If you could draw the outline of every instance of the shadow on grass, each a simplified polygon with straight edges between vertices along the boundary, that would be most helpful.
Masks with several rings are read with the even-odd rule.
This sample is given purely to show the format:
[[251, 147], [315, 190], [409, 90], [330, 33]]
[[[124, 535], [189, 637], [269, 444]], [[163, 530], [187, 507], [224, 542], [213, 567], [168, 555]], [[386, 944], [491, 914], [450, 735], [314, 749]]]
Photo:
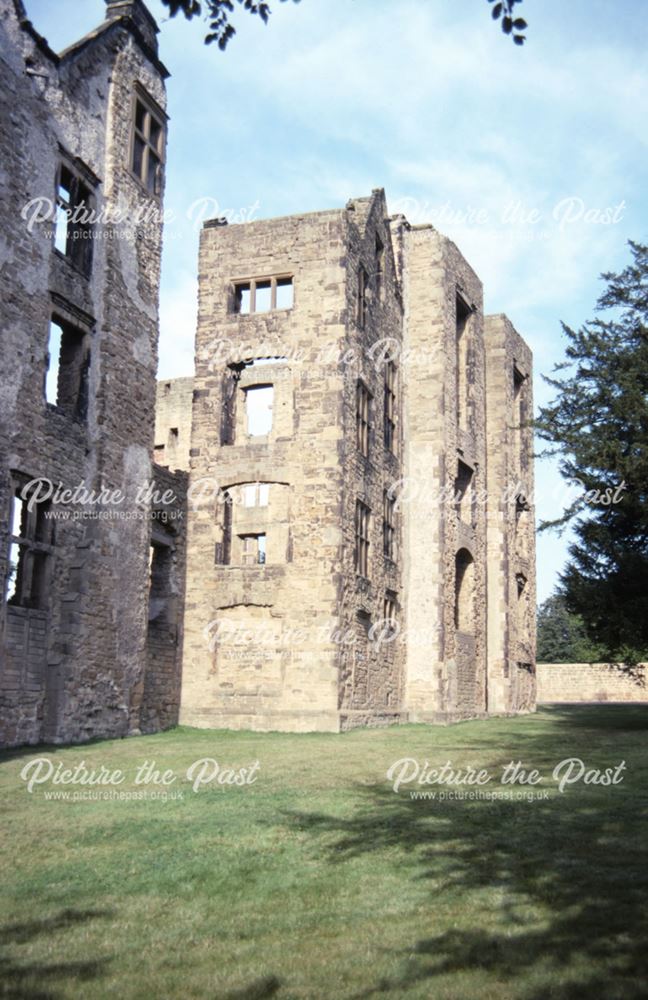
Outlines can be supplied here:
[[26, 744], [10, 747], [0, 747], [0, 763], [27, 758], [34, 758], [49, 755], [56, 755], [70, 749], [81, 750], [94, 749], [103, 743], [127, 739], [127, 737], [115, 737], [103, 736], [72, 743], [62, 743], [56, 744], [48, 743]]
[[[109, 958], [56, 963], [43, 963], [27, 958], [21, 961], [0, 952], [0, 995], [11, 1000], [55, 1000], [60, 995], [55, 989], [57, 981], [66, 980], [66, 986], [72, 981], [87, 984], [100, 977], [105, 968], [111, 963]], [[67, 909], [52, 917], [0, 927], [0, 948], [4, 950], [9, 945], [24, 945], [41, 938], [45, 939], [54, 933], [87, 923], [89, 920], [112, 916], [112, 910], [79, 910]]]
[[585, 703], [577, 705], [557, 704], [540, 706], [538, 711], [560, 726], [567, 726], [571, 729], [578, 728], [589, 728], [601, 731], [612, 730], [633, 731], [648, 730], [648, 704], [611, 704], [607, 703], [590, 704]]
[[281, 986], [281, 980], [274, 976], [266, 976], [255, 981], [248, 986], [244, 988], [228, 992], [222, 996], [222, 1000], [267, 1000], [275, 995]]
[[[413, 799], [407, 786], [395, 794], [387, 783], [359, 787], [357, 811], [348, 819], [319, 813], [291, 813], [290, 824], [313, 834], [328, 863], [337, 864], [363, 857], [375, 857], [376, 872], [382, 863], [394, 866], [395, 851], [413, 880], [430, 884], [429, 909], [432, 922], [438, 913], [439, 934], [417, 940], [393, 956], [401, 970], [392, 977], [370, 984], [356, 997], [403, 996], [405, 990], [424, 984], [434, 997], [434, 979], [468, 971], [483, 975], [485, 984], [508, 984], [508, 995], [525, 1000], [577, 1000], [594, 997], [606, 1000], [643, 1000], [648, 994], [648, 831], [645, 768], [628, 775], [628, 783], [614, 787], [580, 786], [533, 801], [493, 799], [440, 801]], [[620, 759], [618, 730], [636, 730], [646, 727], [648, 711], [605, 707], [594, 712], [558, 708], [549, 712], [552, 722], [571, 727], [589, 726], [601, 732], [599, 743], [581, 731], [574, 740], [574, 752], [609, 752], [611, 765]], [[519, 740], [518, 750], [547, 761], [547, 732]], [[453, 917], [444, 926], [443, 909], [447, 898], [453, 902]]]

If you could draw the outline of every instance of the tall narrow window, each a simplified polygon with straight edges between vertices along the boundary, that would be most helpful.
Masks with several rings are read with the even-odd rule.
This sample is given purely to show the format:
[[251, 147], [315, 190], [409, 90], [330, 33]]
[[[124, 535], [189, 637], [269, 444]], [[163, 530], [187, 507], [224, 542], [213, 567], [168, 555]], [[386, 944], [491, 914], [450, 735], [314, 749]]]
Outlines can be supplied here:
[[237, 389], [241, 375], [242, 365], [232, 364], [227, 366], [222, 383], [221, 430], [221, 445], [233, 445], [235, 437]]
[[384, 254], [385, 256], [384, 246], [378, 234], [375, 234], [375, 282], [376, 294], [379, 299], [382, 297], [384, 278]]
[[50, 502], [34, 503], [30, 511], [29, 496], [24, 495], [23, 485], [15, 487], [11, 503], [9, 561], [6, 592], [6, 599], [9, 604], [27, 608], [43, 609], [47, 606], [49, 557], [52, 552], [52, 522], [48, 517]]
[[357, 501], [356, 506], [355, 533], [355, 571], [362, 577], [368, 577], [369, 561], [369, 534], [370, 510], [362, 501]]
[[359, 380], [357, 384], [356, 395], [356, 421], [357, 443], [358, 449], [363, 456], [367, 457], [369, 453], [370, 402], [371, 397], [369, 392], [363, 382]]
[[159, 625], [170, 622], [173, 599], [173, 594], [171, 580], [173, 571], [174, 549], [171, 536], [158, 530], [155, 538], [151, 539], [149, 558], [149, 600], [148, 619], [149, 623], [155, 622]]
[[161, 193], [165, 134], [165, 115], [151, 99], [138, 94], [134, 102], [134, 112], [131, 169], [148, 193], [156, 196]]
[[357, 305], [357, 324], [360, 329], [364, 329], [366, 325], [368, 302], [368, 274], [364, 267], [360, 265], [358, 272]]
[[54, 318], [50, 322], [46, 373], [45, 378], [45, 396], [47, 401], [74, 419], [81, 421], [87, 416], [88, 396], [88, 383], [90, 360], [90, 339], [88, 333]]
[[179, 444], [179, 428], [175, 427], [169, 428], [167, 445], [168, 449], [168, 460], [171, 465], [177, 461]]
[[384, 441], [385, 447], [390, 453], [395, 453], [396, 447], [396, 395], [397, 371], [394, 362], [388, 361], [385, 366], [384, 377]]
[[462, 549], [456, 554], [455, 567], [455, 625], [457, 630], [466, 633], [474, 633], [475, 628], [474, 615], [474, 562], [470, 553], [466, 549]]
[[518, 572], [516, 576], [517, 603], [516, 616], [516, 623], [518, 631], [518, 637], [523, 638], [528, 630], [529, 602], [529, 597], [528, 580], [524, 573]]
[[268, 435], [272, 427], [272, 418], [274, 389], [272, 385], [250, 387], [245, 389], [247, 429], [248, 436], [263, 436]]
[[78, 173], [65, 163], [60, 163], [57, 182], [56, 212], [54, 245], [56, 250], [67, 258], [87, 276], [90, 274], [92, 259], [92, 222], [94, 206], [94, 198], [91, 190]]
[[528, 557], [530, 511], [530, 506], [525, 496], [517, 494], [515, 504], [515, 536], [518, 555], [524, 558]]
[[456, 512], [459, 519], [466, 524], [473, 525], [474, 520], [473, 511], [473, 490], [472, 486], [473, 476], [473, 470], [462, 461], [458, 461], [457, 476], [455, 482], [455, 492]]
[[277, 310], [285, 310], [292, 309], [294, 302], [294, 289], [292, 276], [277, 276], [264, 279], [256, 279], [234, 283], [233, 306], [233, 311], [241, 315], [260, 313]]
[[397, 627], [396, 613], [397, 609], [397, 601], [396, 594], [392, 591], [387, 591], [384, 599], [383, 612], [383, 618], [385, 626], [389, 634], [393, 635]]
[[525, 388], [526, 378], [515, 365], [513, 371], [513, 413], [512, 418], [514, 442], [514, 452], [517, 470], [521, 471], [525, 465], [524, 436], [524, 430], [526, 422], [526, 407]]
[[222, 505], [221, 518], [221, 524], [222, 532], [221, 541], [216, 543], [215, 550], [215, 564], [229, 565], [231, 558], [232, 526], [232, 519], [233, 497], [229, 491], [225, 491], [221, 494], [220, 501]]
[[50, 323], [47, 358], [47, 365], [45, 385], [45, 391], [46, 401], [52, 405], [56, 405], [58, 400], [58, 388], [61, 346], [63, 335], [63, 331], [59, 323], [53, 320]]
[[469, 319], [472, 311], [460, 295], [456, 295], [456, 408], [457, 422], [459, 429], [465, 431], [469, 429], [469, 412], [468, 407], [469, 381], [468, 377], [470, 344], [469, 343]]
[[395, 516], [396, 503], [395, 498], [391, 497], [388, 491], [385, 490], [383, 504], [383, 548], [385, 557], [395, 562], [396, 556], [396, 539]]

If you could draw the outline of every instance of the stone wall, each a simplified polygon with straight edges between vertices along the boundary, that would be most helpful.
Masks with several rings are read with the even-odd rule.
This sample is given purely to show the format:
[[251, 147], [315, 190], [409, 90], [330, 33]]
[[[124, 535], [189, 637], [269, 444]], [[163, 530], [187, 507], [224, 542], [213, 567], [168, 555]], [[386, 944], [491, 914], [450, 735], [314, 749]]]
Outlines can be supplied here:
[[632, 668], [608, 664], [593, 664], [537, 664], [537, 702], [541, 704], [562, 703], [637, 702], [648, 702], [647, 668], [645, 664]]
[[170, 380], [161, 380], [157, 382], [155, 417], [154, 457], [157, 463], [170, 469], [189, 471], [190, 463], [191, 429], [193, 394], [193, 377], [183, 377]]
[[530, 423], [533, 412], [531, 352], [505, 315], [492, 315], [485, 320], [486, 372], [487, 495], [486, 499], [488, 559], [488, 682], [489, 704], [493, 711], [510, 712], [531, 710], [535, 703], [535, 527], [533, 461], [533, 435]]
[[[4, 583], [0, 625], [0, 740], [6, 744], [123, 735], [139, 727], [137, 708], [146, 662], [150, 504], [136, 499], [151, 477], [158, 326], [158, 301], [162, 224], [145, 213], [161, 209], [164, 181], [153, 194], [131, 172], [135, 94], [146, 94], [163, 126], [166, 71], [157, 58], [156, 26], [140, 0], [108, 4], [106, 22], [58, 56], [29, 24], [21, 0], [3, 0], [0, 9], [0, 134], [6, 159], [0, 182], [5, 217], [0, 272], [4, 361], [0, 378], [0, 577]], [[83, 501], [41, 503], [18, 525], [19, 491], [36, 477], [71, 491], [79, 487], [123, 496], [118, 507]], [[55, 240], [54, 199], [67, 184], [71, 200], [100, 214], [119, 209], [110, 225], [68, 226], [67, 242]], [[51, 346], [50, 320], [65, 327], [57, 399], [45, 399], [46, 374], [60, 354]], [[34, 197], [51, 200], [31, 226], [23, 210]], [[16, 585], [8, 561], [9, 552], [21, 578]], [[158, 150], [163, 158], [164, 132]]]
[[[158, 60], [155, 23], [141, 0], [106, 0], [106, 22], [58, 56], [29, 24], [21, 0], [0, 0], [0, 137], [8, 157], [0, 188], [9, 221], [0, 244], [0, 286], [5, 347], [0, 388], [0, 577], [6, 582], [0, 620], [0, 738], [7, 744], [125, 735], [182, 723], [255, 729], [333, 730], [405, 720], [444, 721], [530, 709], [534, 703], [533, 644], [534, 573], [530, 416], [530, 351], [505, 317], [483, 317], [481, 282], [454, 245], [430, 226], [410, 226], [403, 217], [389, 218], [382, 189], [336, 210], [238, 225], [207, 222], [201, 236], [196, 376], [159, 383], [154, 421], [163, 189], [166, 131], [164, 67]], [[79, 192], [100, 217], [113, 212], [112, 222], [70, 226], [61, 246], [54, 199], [78, 206]], [[27, 506], [26, 483], [37, 479], [59, 489], [121, 496], [117, 513], [104, 501], [52, 498]], [[43, 195], [52, 209], [28, 226], [24, 206]], [[61, 361], [54, 401], [46, 382], [55, 358]], [[517, 483], [513, 502], [492, 501], [512, 479]], [[62, 347], [54, 349], [51, 324], [61, 325]], [[173, 500], [155, 499], [165, 485]]]
[[177, 725], [179, 714], [182, 667], [186, 558], [186, 508], [187, 474], [181, 471], [172, 473], [167, 469], [154, 465], [154, 481], [158, 492], [153, 505], [152, 516], [153, 520], [150, 555], [150, 588], [146, 650], [146, 669], [141, 688], [142, 701], [139, 710], [140, 730], [146, 733], [159, 731]]
[[[486, 714], [486, 564], [484, 508], [474, 500], [484, 490], [486, 469], [482, 284], [453, 243], [429, 226], [411, 226], [401, 217], [392, 223], [403, 271], [404, 322], [405, 448], [403, 503], [404, 539], [406, 669], [405, 706], [412, 720], [440, 722]], [[455, 502], [460, 463], [471, 480], [465, 504]], [[462, 616], [458, 621], [458, 573], [463, 577]]]
[[[338, 649], [333, 635], [340, 581], [342, 471], [341, 462], [343, 377], [339, 360], [345, 336], [344, 212], [332, 212], [230, 226], [206, 225], [201, 235], [199, 304], [194, 391], [187, 559], [188, 563], [181, 723], [259, 729], [336, 729], [338, 725]], [[293, 307], [261, 312], [236, 312], [235, 285], [280, 275], [293, 277]], [[266, 434], [250, 435], [246, 424], [247, 394], [256, 385], [273, 386], [272, 422]], [[267, 537], [267, 561], [243, 563], [243, 537]], [[258, 494], [245, 506], [246, 486], [254, 491], [257, 483], [269, 489], [263, 504]]]
[[[403, 611], [402, 560], [402, 517], [395, 511], [390, 554], [386, 554], [383, 523], [385, 495], [402, 477], [403, 445], [402, 411], [405, 374], [402, 363], [403, 321], [402, 299], [393, 256], [390, 230], [384, 193], [376, 190], [370, 198], [351, 200], [346, 207], [343, 251], [346, 270], [345, 322], [342, 373], [342, 434], [337, 457], [343, 471], [342, 505], [337, 520], [342, 532], [339, 603], [336, 613], [341, 635], [355, 640], [338, 644], [340, 728], [399, 721], [402, 710], [403, 645], [397, 633], [392, 642], [391, 630], [399, 631]], [[359, 500], [369, 511], [368, 572], [360, 572], [356, 564], [356, 506]], [[358, 384], [369, 393], [369, 421], [367, 449], [358, 448], [356, 425]], [[385, 431], [386, 381], [390, 369], [393, 381], [393, 441], [387, 444]], [[364, 322], [358, 321], [361, 273], [366, 286]], [[385, 617], [390, 600], [393, 607], [393, 621]]]
[[[520, 380], [530, 377], [531, 353], [505, 317], [495, 317], [485, 335], [481, 283], [455, 246], [430, 226], [412, 227], [401, 217], [389, 220], [382, 190], [339, 210], [232, 226], [207, 222], [201, 237], [199, 311], [190, 462], [187, 592], [181, 721], [188, 724], [264, 729], [338, 729], [403, 720], [449, 721], [534, 707], [532, 629], [533, 521], [518, 525], [515, 505], [488, 507], [488, 482], [501, 486], [511, 474], [532, 495], [531, 434], [521, 426], [532, 405], [528, 384], [520, 397]], [[163, 386], [160, 425], [179, 424], [190, 380]], [[255, 389], [272, 393], [272, 417], [263, 433], [250, 432], [247, 404]], [[280, 281], [291, 283], [295, 301], [286, 309], [273, 299]], [[358, 393], [366, 395], [366, 441], [359, 445]], [[528, 586], [523, 604], [513, 594], [523, 576]], [[249, 555], [263, 538], [264, 561]]]

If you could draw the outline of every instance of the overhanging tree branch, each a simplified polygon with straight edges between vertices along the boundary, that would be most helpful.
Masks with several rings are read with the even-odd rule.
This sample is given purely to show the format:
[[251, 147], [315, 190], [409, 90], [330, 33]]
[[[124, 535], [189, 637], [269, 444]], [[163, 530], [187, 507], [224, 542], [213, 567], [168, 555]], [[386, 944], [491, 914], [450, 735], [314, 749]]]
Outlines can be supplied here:
[[[236, 31], [230, 16], [237, 10], [236, 4], [252, 15], [258, 16], [264, 23], [268, 22], [271, 12], [270, 3], [265, 0], [162, 0], [172, 18], [181, 13], [188, 19], [204, 16], [208, 24], [208, 31], [204, 40], [207, 45], [216, 42], [221, 51], [225, 49]], [[522, 32], [526, 29], [527, 23], [523, 18], [515, 16], [515, 7], [524, 0], [488, 0], [493, 6], [491, 10], [493, 19], [500, 21], [502, 31], [511, 38], [516, 45], [523, 45], [526, 37]], [[293, 0], [295, 4], [301, 0]], [[283, 3], [288, 0], [278, 0]]]

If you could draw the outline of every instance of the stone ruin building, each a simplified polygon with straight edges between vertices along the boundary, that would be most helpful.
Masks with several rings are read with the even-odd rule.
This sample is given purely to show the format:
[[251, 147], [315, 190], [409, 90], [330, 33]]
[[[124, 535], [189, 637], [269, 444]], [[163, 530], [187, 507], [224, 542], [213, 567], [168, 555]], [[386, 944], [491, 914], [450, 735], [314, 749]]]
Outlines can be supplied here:
[[[156, 24], [140, 0], [107, 0], [105, 23], [63, 52], [56, 55], [29, 22], [21, 0], [0, 0], [0, 121], [3, 162], [0, 184], [4, 215], [0, 269], [3, 351], [0, 385], [0, 575], [4, 589], [0, 621], [0, 725], [3, 744], [77, 740], [166, 727], [176, 720], [183, 547], [172, 518], [151, 519], [151, 501], [138, 502], [137, 492], [154, 478], [170, 479], [167, 470], [151, 471], [157, 355], [161, 227], [146, 211], [162, 204], [166, 140], [165, 68], [158, 58]], [[83, 482], [88, 490], [123, 491], [123, 503], [104, 505], [100, 513], [119, 517], [92, 520], [93, 504], [57, 505], [45, 481], [72, 490]], [[156, 616], [156, 592], [163, 580], [177, 591]], [[73, 212], [82, 203], [107, 222], [93, 223], [89, 212]], [[186, 476], [173, 477], [177, 496], [181, 497]], [[86, 518], [53, 519], [59, 513], [90, 515]], [[40, 479], [25, 498], [23, 490]]]
[[[341, 209], [235, 225], [209, 220], [201, 233], [195, 377], [161, 381], [156, 385], [161, 224], [150, 208], [162, 208], [166, 138], [165, 69], [158, 59], [155, 23], [140, 0], [107, 0], [106, 21], [58, 56], [28, 22], [21, 0], [1, 0], [2, 143], [11, 160], [0, 180], [7, 219], [0, 264], [5, 352], [0, 387], [0, 509], [3, 513], [0, 575], [6, 583], [0, 621], [0, 728], [6, 745], [152, 732], [178, 723], [207, 727], [331, 731], [403, 721], [440, 722], [531, 710], [535, 703], [535, 594], [531, 351], [504, 315], [483, 316], [482, 284], [454, 244], [435, 230], [389, 214], [382, 189]], [[61, 210], [83, 203], [122, 213], [116, 222], [66, 222]], [[72, 491], [79, 482], [103, 497], [40, 499], [44, 480]], [[24, 206], [49, 192], [53, 211], [24, 219]], [[117, 515], [106, 518], [105, 495], [120, 490]]]

